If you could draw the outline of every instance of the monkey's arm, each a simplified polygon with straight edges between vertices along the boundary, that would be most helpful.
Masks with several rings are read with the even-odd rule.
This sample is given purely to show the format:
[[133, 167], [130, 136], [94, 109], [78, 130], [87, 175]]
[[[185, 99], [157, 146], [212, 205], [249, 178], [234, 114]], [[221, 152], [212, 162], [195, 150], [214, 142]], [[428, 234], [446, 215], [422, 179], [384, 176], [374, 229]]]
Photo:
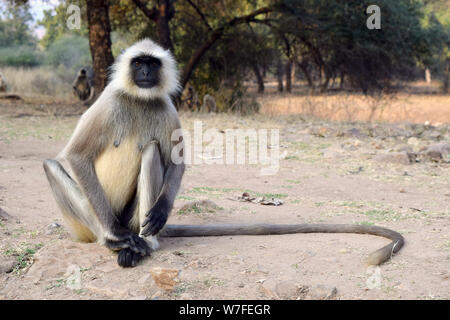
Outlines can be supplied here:
[[166, 224], [169, 214], [172, 209], [174, 201], [180, 186], [185, 167], [184, 163], [178, 164], [171, 163], [165, 173], [161, 192], [152, 209], [145, 215], [147, 217], [142, 226], [144, 228], [141, 234], [145, 236], [156, 235], [162, 228]]

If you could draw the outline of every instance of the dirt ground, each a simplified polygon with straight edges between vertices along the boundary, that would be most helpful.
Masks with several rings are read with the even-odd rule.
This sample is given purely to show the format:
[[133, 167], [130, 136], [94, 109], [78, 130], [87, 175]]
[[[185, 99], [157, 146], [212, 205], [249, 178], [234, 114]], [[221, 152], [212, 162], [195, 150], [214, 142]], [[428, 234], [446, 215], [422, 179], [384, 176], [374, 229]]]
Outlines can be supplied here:
[[[51, 193], [42, 168], [42, 160], [56, 156], [68, 139], [79, 116], [80, 106], [74, 105], [9, 103], [0, 101], [0, 299], [450, 299], [450, 159], [448, 153], [437, 157], [426, 152], [430, 146], [450, 142], [450, 125], [445, 123], [437, 126], [405, 123], [369, 123], [321, 121], [294, 115], [284, 116], [250, 116], [194, 114], [181, 113], [183, 127], [192, 131], [196, 120], [203, 120], [203, 129], [216, 128], [220, 132], [228, 128], [280, 128], [280, 169], [276, 175], [261, 176], [259, 165], [189, 165], [169, 223], [203, 224], [212, 223], [353, 223], [384, 226], [402, 233], [406, 240], [405, 247], [389, 261], [378, 268], [368, 267], [366, 261], [369, 253], [387, 244], [388, 240], [374, 236], [347, 234], [311, 234], [268, 236], [243, 236], [200, 238], [160, 238], [161, 248], [135, 268], [122, 270], [116, 263], [116, 254], [97, 244], [78, 243], [71, 240]], [[275, 206], [235, 201], [244, 192], [257, 197], [283, 199], [283, 205]], [[167, 272], [169, 279], [162, 285], [156, 273]], [[195, 201], [210, 200], [205, 205]], [[450, 101], [447, 97], [446, 103], [448, 111]]]

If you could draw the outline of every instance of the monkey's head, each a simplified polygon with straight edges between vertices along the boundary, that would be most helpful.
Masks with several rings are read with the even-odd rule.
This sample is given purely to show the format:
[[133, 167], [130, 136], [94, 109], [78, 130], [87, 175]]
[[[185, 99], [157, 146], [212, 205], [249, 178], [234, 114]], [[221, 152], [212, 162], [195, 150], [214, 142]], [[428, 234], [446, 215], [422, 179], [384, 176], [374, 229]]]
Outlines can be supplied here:
[[118, 90], [124, 93], [137, 98], [147, 99], [162, 98], [172, 94], [179, 90], [178, 73], [175, 60], [169, 50], [165, 50], [161, 47], [149, 39], [145, 39], [136, 43], [121, 54], [112, 68], [112, 80], [111, 84]]

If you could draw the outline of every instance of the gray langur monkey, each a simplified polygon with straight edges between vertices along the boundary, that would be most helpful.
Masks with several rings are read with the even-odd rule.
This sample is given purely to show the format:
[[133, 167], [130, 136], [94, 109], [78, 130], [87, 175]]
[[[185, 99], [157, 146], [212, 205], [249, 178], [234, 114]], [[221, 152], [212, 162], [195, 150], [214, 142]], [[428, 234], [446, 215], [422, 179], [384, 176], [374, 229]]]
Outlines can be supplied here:
[[[121, 54], [114, 65], [111, 80], [94, 104], [82, 116], [69, 142], [57, 158], [44, 160], [44, 169], [56, 200], [74, 237], [81, 241], [91, 242], [95, 241], [118, 252], [118, 264], [123, 267], [132, 267], [159, 246], [155, 236], [174, 237], [308, 233], [353, 233], [370, 234], [390, 238], [392, 242], [369, 256], [369, 264], [379, 264], [387, 260], [402, 247], [404, 240], [399, 233], [382, 227], [359, 225], [336, 225], [296, 224], [292, 225], [256, 224], [248, 225], [244, 224], [190, 225], [165, 225], [177, 194], [185, 168], [183, 162], [176, 164], [172, 159], [172, 150], [183, 150], [183, 138], [172, 140], [172, 133], [180, 127], [180, 120], [169, 96], [179, 90], [177, 69], [173, 55], [148, 39], [136, 43]], [[61, 166], [60, 159], [65, 159], [69, 164], [71, 175]]]
[[6, 79], [2, 73], [0, 71], [0, 92], [6, 92], [7, 90], [7, 84]]
[[83, 101], [86, 106], [93, 102], [94, 94], [95, 92], [93, 84], [94, 73], [92, 68], [88, 66], [82, 68], [78, 71], [77, 75], [72, 85], [73, 91], [76, 96], [82, 101]]
[[217, 110], [216, 103], [214, 97], [208, 94], [205, 94], [203, 100], [202, 111], [211, 112], [215, 113]]

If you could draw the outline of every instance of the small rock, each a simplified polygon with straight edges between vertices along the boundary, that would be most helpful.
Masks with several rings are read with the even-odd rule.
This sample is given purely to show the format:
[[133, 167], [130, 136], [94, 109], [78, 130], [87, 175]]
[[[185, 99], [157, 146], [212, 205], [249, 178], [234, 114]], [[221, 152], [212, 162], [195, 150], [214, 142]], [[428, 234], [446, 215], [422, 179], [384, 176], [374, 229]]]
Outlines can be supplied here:
[[407, 152], [403, 151], [404, 152], [394, 152], [379, 154], [375, 157], [375, 160], [382, 162], [386, 162], [402, 164], [406, 165], [411, 163], [411, 155], [413, 155]]
[[424, 132], [422, 136], [424, 138], [431, 140], [439, 141], [443, 139], [443, 138], [440, 132], [432, 130], [428, 130]]
[[348, 137], [360, 138], [364, 138], [368, 136], [367, 135], [361, 132], [359, 129], [355, 128], [350, 128], [352, 129], [347, 130], [344, 135]]
[[431, 159], [429, 160], [438, 161], [450, 161], [450, 143], [445, 142], [441, 143], [440, 143], [429, 146], [427, 150], [426, 148], [425, 154]]
[[46, 234], [48, 235], [53, 234], [59, 229], [62, 227], [61, 225], [55, 222], [54, 222], [50, 224], [47, 228]]
[[9, 258], [4, 259], [0, 261], [0, 274], [4, 273], [8, 273], [12, 271], [14, 268], [17, 262], [16, 259], [7, 257]]
[[1, 208], [0, 209], [0, 221], [6, 221], [10, 219], [11, 217], [6, 211]]
[[309, 288], [308, 296], [307, 297], [314, 300], [329, 300], [335, 298], [337, 294], [337, 288], [333, 286], [322, 285], [320, 284]]
[[420, 140], [418, 138], [414, 137], [410, 137], [407, 141], [408, 144], [414, 146], [418, 146], [420, 144]]
[[292, 281], [284, 281], [276, 284], [275, 289], [276, 294], [282, 299], [295, 299], [297, 298], [297, 294], [298, 288]]
[[259, 285], [258, 288], [259, 292], [263, 295], [270, 299], [275, 300], [279, 300], [280, 298], [279, 296], [270, 289], [267, 287], [263, 285]]
[[154, 267], [151, 271], [152, 276], [157, 286], [167, 291], [173, 291], [175, 285], [180, 282], [178, 278], [178, 277], [180, 271], [179, 270], [171, 269], [165, 269], [158, 267]]

